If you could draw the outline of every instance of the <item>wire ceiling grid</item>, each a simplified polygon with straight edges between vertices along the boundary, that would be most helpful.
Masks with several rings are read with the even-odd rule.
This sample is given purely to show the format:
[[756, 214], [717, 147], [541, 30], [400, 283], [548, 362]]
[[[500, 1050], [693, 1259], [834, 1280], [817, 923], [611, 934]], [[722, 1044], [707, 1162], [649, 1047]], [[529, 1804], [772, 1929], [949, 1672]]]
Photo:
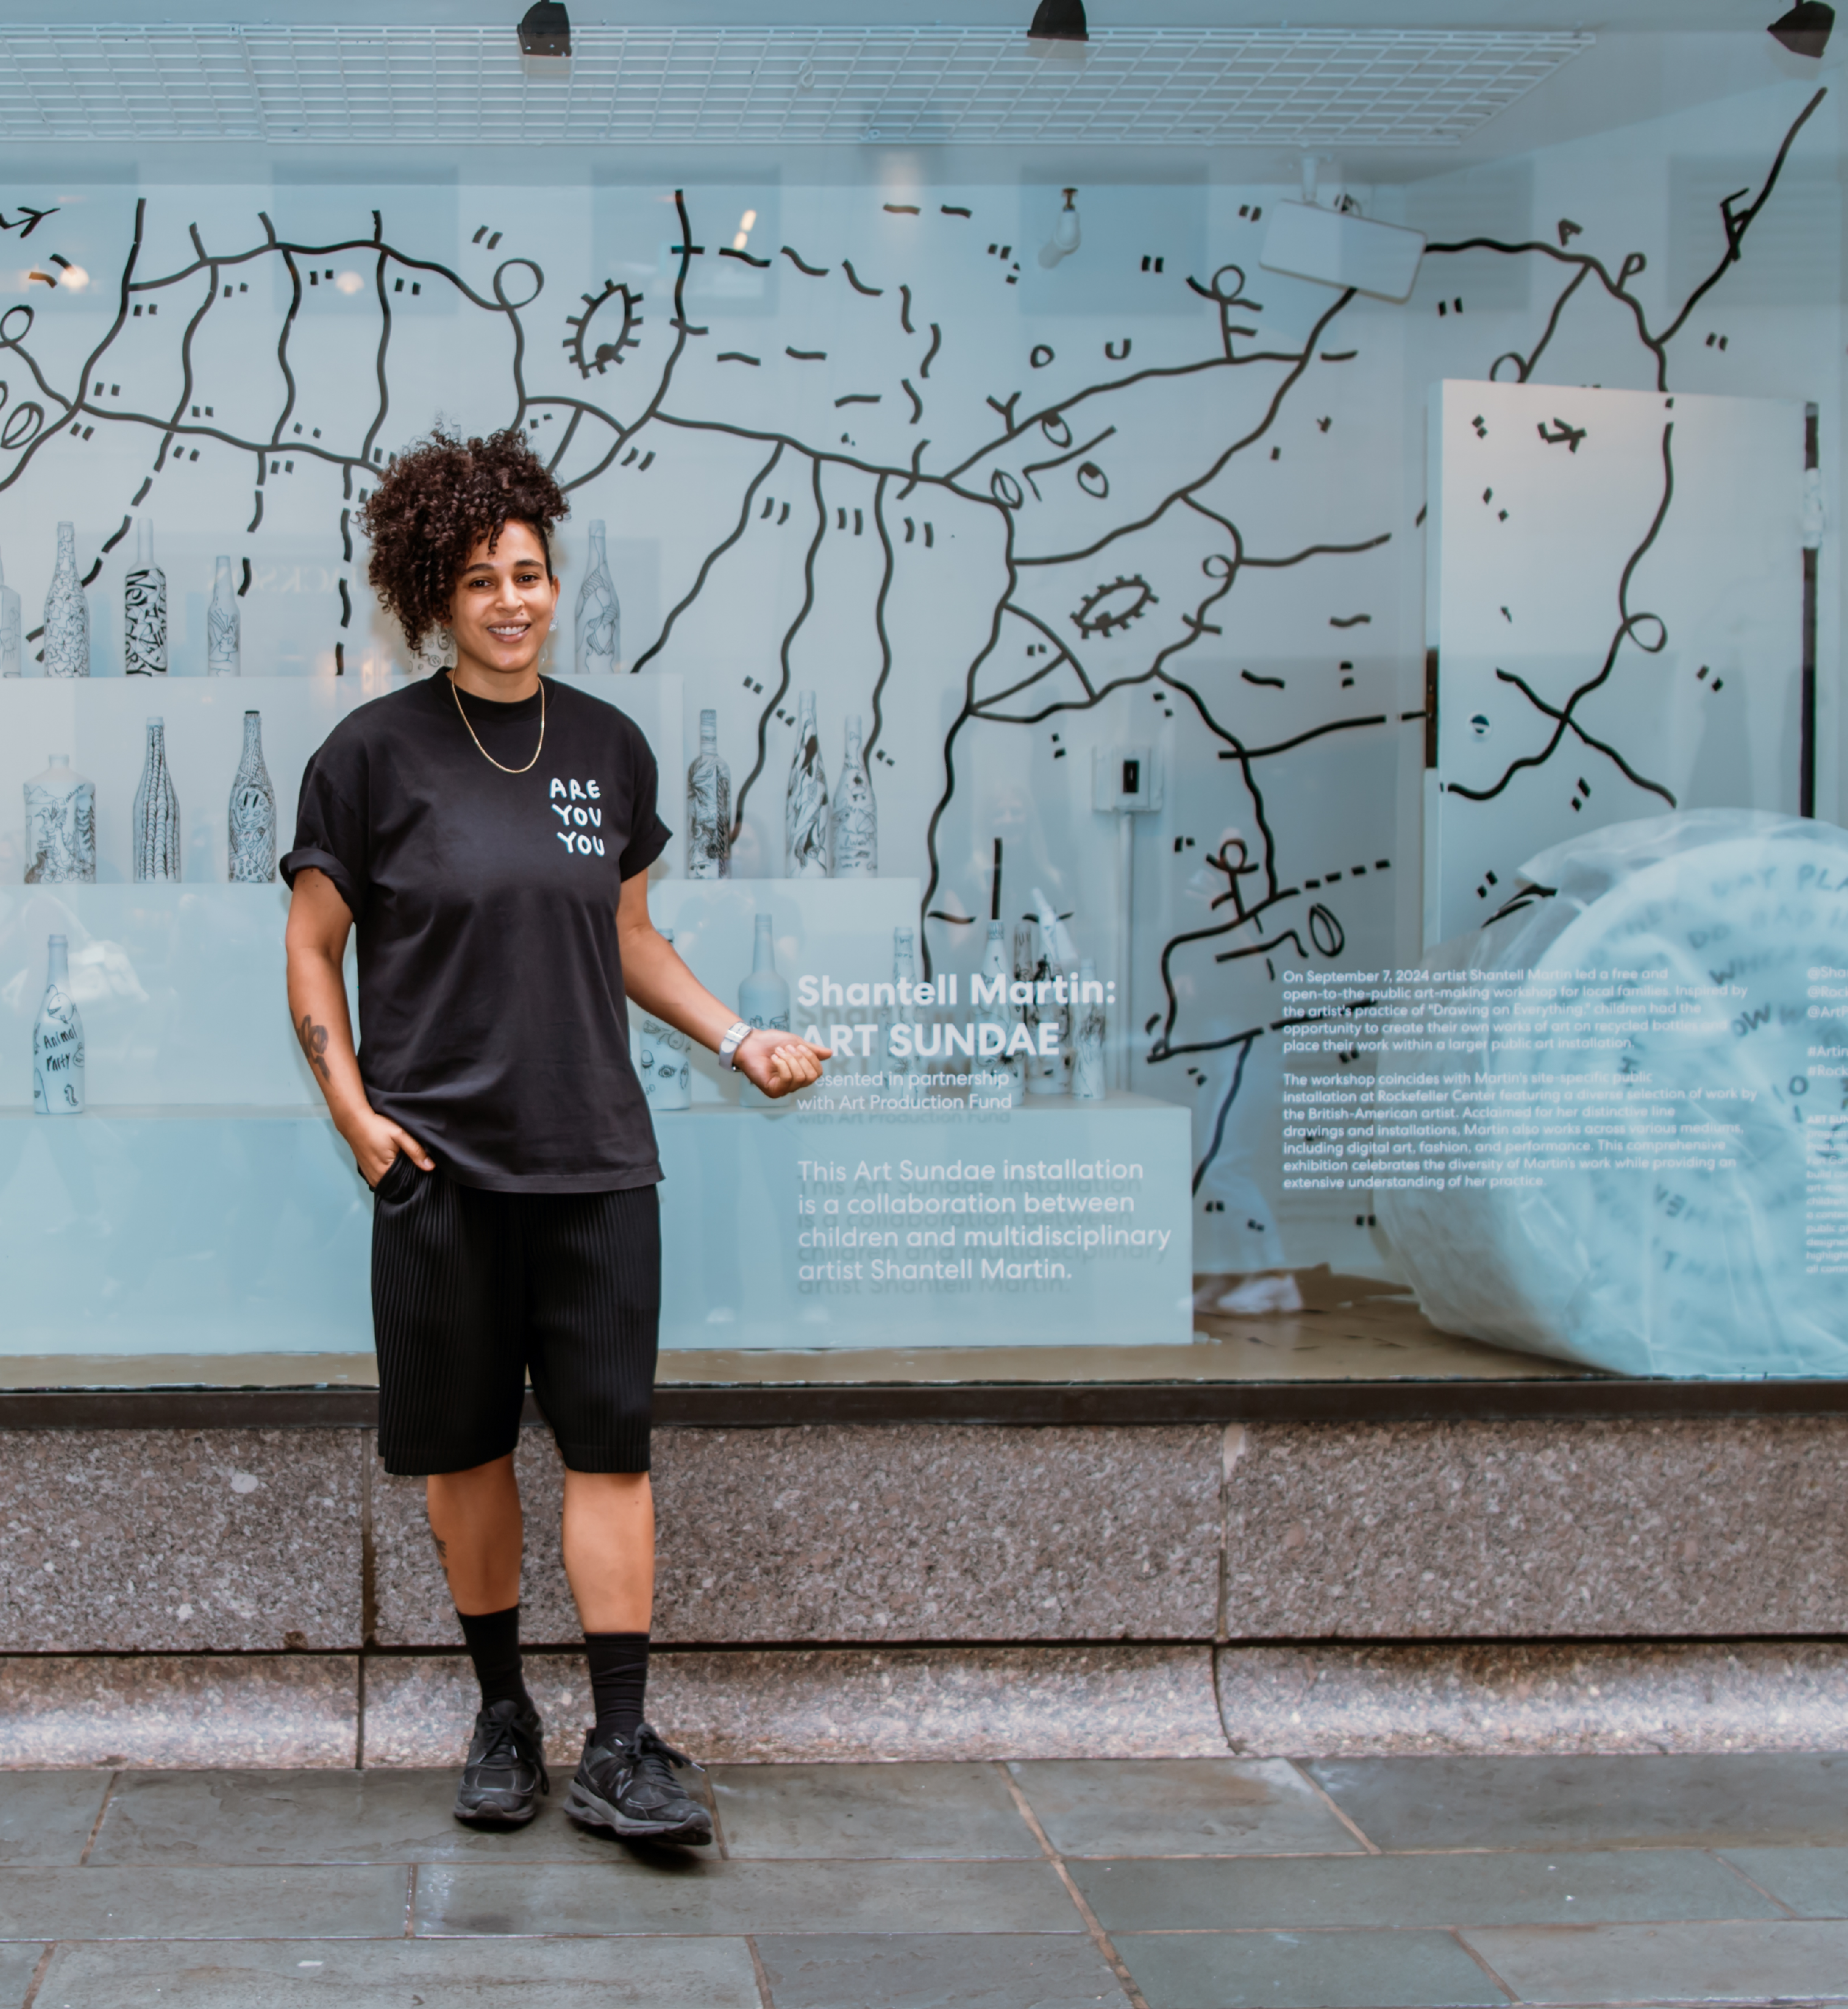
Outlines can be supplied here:
[[1456, 145], [1591, 44], [1583, 33], [1195, 30], [1099, 31], [1080, 50], [1046, 53], [1014, 29], [578, 28], [568, 74], [543, 79], [524, 74], [511, 29], [374, 28], [296, 27], [0, 29], [0, 138], [76, 141], [257, 140], [288, 144], [555, 144], [916, 143]]

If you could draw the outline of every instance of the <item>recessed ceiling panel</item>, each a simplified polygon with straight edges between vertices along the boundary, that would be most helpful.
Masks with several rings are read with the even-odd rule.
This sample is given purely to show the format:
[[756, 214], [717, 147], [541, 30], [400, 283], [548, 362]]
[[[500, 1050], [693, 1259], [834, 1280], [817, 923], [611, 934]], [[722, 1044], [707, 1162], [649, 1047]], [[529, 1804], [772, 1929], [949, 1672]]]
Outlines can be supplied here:
[[1098, 33], [1081, 51], [1045, 53], [1017, 29], [578, 29], [569, 75], [540, 80], [524, 75], [512, 29], [282, 27], [25, 29], [0, 31], [0, 138], [58, 141], [264, 140], [289, 144], [1128, 144], [1454, 146], [1588, 46], [1591, 37], [1570, 33], [1193, 30]]

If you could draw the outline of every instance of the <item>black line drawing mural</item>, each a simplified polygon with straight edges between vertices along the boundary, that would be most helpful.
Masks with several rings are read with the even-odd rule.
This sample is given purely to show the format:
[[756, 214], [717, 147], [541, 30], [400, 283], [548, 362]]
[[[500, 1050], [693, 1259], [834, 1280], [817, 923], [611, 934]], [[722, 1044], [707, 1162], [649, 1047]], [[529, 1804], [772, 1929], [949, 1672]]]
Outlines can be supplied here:
[[[1402, 737], [1424, 723], [1400, 675], [1409, 634], [1389, 583], [1415, 569], [1423, 511], [1343, 494], [1338, 456], [1354, 452], [1377, 316], [1412, 312], [1457, 360], [1443, 374], [1530, 381], [1591, 320], [1663, 393], [1696, 306], [1751, 276], [1751, 237], [1822, 93], [1766, 136], [1761, 178], [1718, 204], [1712, 261], [1671, 314], [1650, 315], [1634, 285], [1648, 254], [1598, 255], [1595, 216], [1526, 240], [1470, 236], [1429, 246], [1425, 290], [1403, 311], [1259, 271], [1258, 205], [1213, 229], [1216, 259], [1139, 271], [1145, 247], [1087, 223], [1084, 259], [1113, 256], [1171, 306], [1158, 322], [1036, 319], [1036, 290], [1070, 275], [997, 271], [1023, 232], [966, 203], [887, 201], [872, 186], [837, 243], [784, 190], [783, 245], [736, 250], [718, 197], [687, 189], [645, 193], [671, 232], [657, 268], [572, 268], [509, 225], [436, 260], [388, 224], [389, 193], [356, 232], [285, 236], [260, 209], [247, 234], [175, 209], [178, 190], [125, 200], [120, 263], [92, 282], [113, 304], [99, 335], [75, 345], [59, 334], [62, 301], [35, 290], [0, 314], [0, 523], [37, 520], [63, 457], [110, 449], [123, 484], [91, 513], [177, 512], [164, 493], [208, 463], [235, 489], [247, 544], [313, 518], [330, 566], [327, 650], [352, 662], [370, 610], [350, 513], [395, 447], [430, 423], [429, 381], [454, 353], [470, 359], [466, 425], [523, 427], [568, 491], [592, 491], [614, 536], [662, 521], [659, 611], [632, 640], [633, 671], [685, 671], [690, 704], [716, 706], [734, 772], [735, 871], [774, 870], [764, 835], [781, 823], [762, 786], [788, 764], [789, 693], [818, 687], [826, 745], [857, 712], [880, 810], [882, 866], [919, 875], [922, 964], [975, 955], [979, 944], [943, 916], [986, 913], [993, 838], [972, 778], [1086, 751], [1103, 735], [1170, 738], [1189, 763], [1170, 822], [1198, 838], [1145, 865], [1137, 905], [1152, 916], [1130, 974], [1138, 1086], [1188, 1102], [1196, 1112], [1196, 1191], [1235, 1238], [1276, 1218], [1214, 1196], [1213, 1171], [1280, 1063], [1280, 969], [1384, 952], [1405, 863], [1393, 856], [1390, 810]], [[1564, 279], [1514, 328], [1467, 304], [1473, 270], [1513, 262]], [[1311, 849], [1319, 800], [1359, 803], [1363, 764], [1381, 808], [1353, 810], [1363, 873]], [[44, 258], [69, 219], [39, 191], [0, 190], [0, 221], [22, 211]], [[770, 264], [782, 285], [774, 318], [732, 314], [708, 275], [751, 286]], [[1541, 437], [1563, 459], [1581, 445], [1565, 402]], [[1572, 759], [1584, 732], [1570, 707], [1552, 735]], [[1327, 505], [1306, 514], [1290, 483], [1321, 483]], [[1646, 775], [1648, 749], [1609, 749]], [[697, 517], [672, 512], [697, 487]]]
[[644, 320], [636, 311], [644, 296], [623, 284], [607, 280], [600, 294], [583, 296], [583, 313], [567, 321], [573, 332], [562, 342], [582, 378], [587, 381], [593, 372], [600, 377], [610, 365], [621, 363], [624, 351], [638, 345], [635, 331]]

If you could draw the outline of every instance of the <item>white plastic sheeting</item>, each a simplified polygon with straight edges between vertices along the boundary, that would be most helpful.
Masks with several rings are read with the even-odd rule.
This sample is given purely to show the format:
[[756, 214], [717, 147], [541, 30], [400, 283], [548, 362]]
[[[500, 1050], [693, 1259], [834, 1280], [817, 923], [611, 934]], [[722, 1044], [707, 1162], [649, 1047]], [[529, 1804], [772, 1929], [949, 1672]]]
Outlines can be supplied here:
[[[1848, 1371], [1848, 833], [1829, 825], [1758, 812], [1687, 812], [1590, 832], [1530, 859], [1524, 878], [1554, 893], [1432, 952], [1427, 969], [1482, 972], [1520, 1036], [1482, 1041], [1469, 1051], [1384, 1051], [1378, 1058], [1382, 1097], [1398, 1076], [1436, 1077], [1448, 1104], [1485, 1114], [1503, 1104], [1517, 1121], [1471, 1123], [1439, 1189], [1380, 1191], [1375, 1211], [1427, 1315], [1443, 1330], [1622, 1373], [1700, 1377], [1840, 1375]], [[1623, 1036], [1602, 1041], [1579, 1036], [1601, 1025]], [[1531, 1036], [1551, 1019], [1561, 1037]]]

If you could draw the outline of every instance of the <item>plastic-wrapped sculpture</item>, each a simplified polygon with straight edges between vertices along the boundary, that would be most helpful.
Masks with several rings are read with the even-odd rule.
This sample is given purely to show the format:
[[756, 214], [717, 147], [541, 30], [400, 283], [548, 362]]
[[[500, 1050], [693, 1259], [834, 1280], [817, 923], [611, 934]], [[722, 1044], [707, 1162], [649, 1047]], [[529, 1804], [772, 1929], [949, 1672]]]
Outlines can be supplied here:
[[1451, 1131], [1450, 1171], [1425, 1189], [1381, 1187], [1375, 1208], [1428, 1316], [1444, 1330], [1625, 1374], [1709, 1377], [1843, 1375], [1848, 1364], [1848, 833], [1827, 824], [1756, 812], [1697, 811], [1616, 825], [1546, 850], [1522, 868], [1531, 886], [1552, 891], [1426, 958], [1494, 1006], [1500, 1029], [1485, 1041], [1450, 1033], [1397, 1051], [1390, 1021], [1378, 1062], [1381, 1119], [1421, 1100], [1435, 1127]]

